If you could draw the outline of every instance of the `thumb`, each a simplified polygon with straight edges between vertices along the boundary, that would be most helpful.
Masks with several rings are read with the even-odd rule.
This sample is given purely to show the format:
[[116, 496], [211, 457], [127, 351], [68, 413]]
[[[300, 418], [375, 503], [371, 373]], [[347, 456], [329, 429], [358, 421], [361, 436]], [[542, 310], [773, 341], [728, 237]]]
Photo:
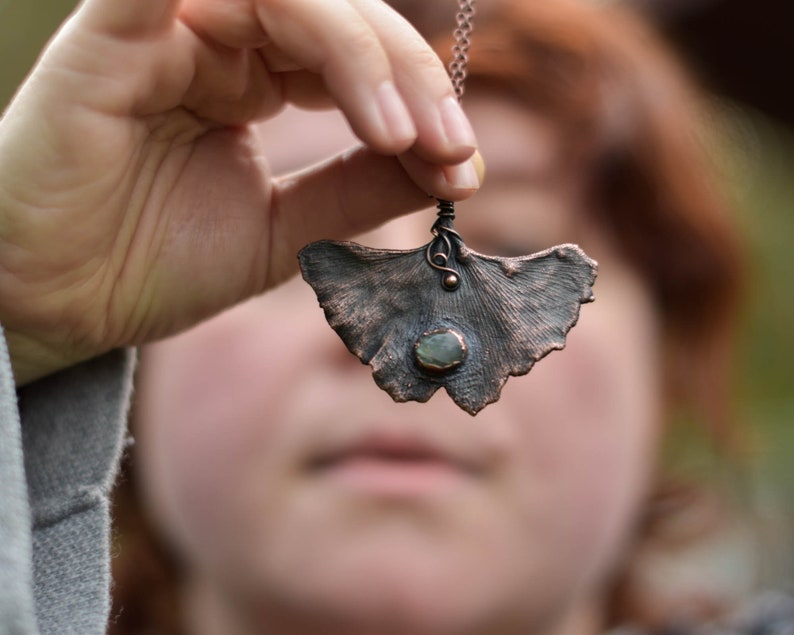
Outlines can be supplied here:
[[[441, 198], [449, 200], [463, 200], [476, 192], [476, 187], [453, 187], [445, 177], [446, 167], [421, 165], [424, 175], [408, 174], [398, 158], [380, 155], [364, 147], [357, 147], [309, 169], [277, 179], [274, 186], [271, 210], [272, 217], [271, 246], [266, 287], [274, 286], [296, 272], [297, 264], [296, 254], [304, 245], [315, 240], [346, 238], [369, 230], [394, 217], [432, 206], [432, 198], [420, 183]], [[476, 154], [470, 159], [481, 183], [484, 169], [480, 155]]]

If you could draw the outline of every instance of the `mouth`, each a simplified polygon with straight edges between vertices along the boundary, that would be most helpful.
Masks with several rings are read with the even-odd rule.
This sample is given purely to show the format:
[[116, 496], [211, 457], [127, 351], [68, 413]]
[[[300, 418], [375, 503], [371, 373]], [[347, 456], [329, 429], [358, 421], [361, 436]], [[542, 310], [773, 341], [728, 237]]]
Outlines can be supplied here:
[[368, 494], [390, 497], [412, 497], [444, 492], [481, 477], [484, 468], [471, 459], [447, 451], [426, 441], [413, 437], [381, 434], [368, 437], [318, 455], [309, 463], [310, 473], [346, 489]]

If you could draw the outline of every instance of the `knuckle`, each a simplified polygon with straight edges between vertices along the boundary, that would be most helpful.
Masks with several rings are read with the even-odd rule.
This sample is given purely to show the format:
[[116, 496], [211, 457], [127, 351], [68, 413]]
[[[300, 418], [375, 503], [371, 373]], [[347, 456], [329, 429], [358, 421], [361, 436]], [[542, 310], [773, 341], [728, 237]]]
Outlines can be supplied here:
[[342, 40], [342, 45], [346, 56], [356, 59], [370, 57], [373, 55], [380, 55], [382, 51], [382, 47], [376, 35], [372, 30], [362, 23], [361, 25], [351, 26], [349, 31]]
[[438, 71], [445, 74], [444, 67], [442, 62], [437, 54], [432, 49], [425, 45], [415, 46], [406, 58], [408, 63], [413, 67], [422, 70], [427, 70]]
[[400, 56], [399, 61], [394, 67], [395, 74], [404, 80], [422, 82], [425, 86], [433, 86], [434, 92], [451, 91], [449, 76], [441, 60], [433, 50], [425, 46], [418, 46]]

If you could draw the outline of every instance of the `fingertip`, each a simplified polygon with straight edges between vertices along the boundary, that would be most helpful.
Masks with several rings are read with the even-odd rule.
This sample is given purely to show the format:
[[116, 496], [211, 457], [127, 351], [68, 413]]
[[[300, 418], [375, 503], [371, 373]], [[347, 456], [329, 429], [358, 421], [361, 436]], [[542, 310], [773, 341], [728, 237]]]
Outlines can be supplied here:
[[358, 113], [350, 112], [348, 116], [352, 127], [361, 140], [374, 151], [380, 154], [390, 156], [398, 155], [407, 151], [414, 145], [418, 134], [411, 115], [396, 87], [391, 80], [385, 80], [376, 86], [369, 96], [365, 96], [359, 101], [365, 105]]
[[470, 160], [473, 164], [475, 168], [480, 186], [484, 183], [486, 175], [487, 170], [486, 165], [484, 159], [478, 150], [476, 149]]
[[477, 147], [477, 140], [473, 128], [455, 96], [449, 95], [441, 100], [439, 109], [445, 143], [448, 147], [450, 152], [456, 153], [461, 152], [471, 154]]
[[379, 112], [377, 125], [381, 126], [385, 136], [398, 152], [403, 151], [412, 145], [417, 137], [417, 130], [410, 113], [395, 85], [390, 79], [381, 83], [376, 90], [376, 101]]
[[472, 157], [458, 164], [442, 166], [425, 161], [413, 151], [409, 151], [399, 156], [400, 164], [420, 190], [431, 194], [435, 197], [453, 201], [466, 199], [472, 195], [480, 188], [484, 175], [484, 164], [479, 154], [475, 152]]
[[425, 100], [416, 110], [414, 114], [419, 130], [418, 139], [413, 148], [414, 152], [424, 160], [432, 164], [455, 165], [470, 159], [478, 147], [476, 136], [467, 116], [454, 96], [447, 95], [436, 101]]
[[473, 161], [470, 159], [457, 165], [445, 166], [442, 170], [444, 178], [448, 186], [453, 189], [468, 192], [476, 191], [480, 186], [480, 176], [476, 167]]

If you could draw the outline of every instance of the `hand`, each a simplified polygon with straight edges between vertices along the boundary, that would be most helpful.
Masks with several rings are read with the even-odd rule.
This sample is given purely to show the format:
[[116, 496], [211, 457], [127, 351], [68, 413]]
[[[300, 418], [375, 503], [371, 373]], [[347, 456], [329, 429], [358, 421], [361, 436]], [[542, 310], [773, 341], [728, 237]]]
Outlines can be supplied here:
[[[457, 201], [470, 195], [480, 185], [471, 161], [476, 141], [456, 103], [443, 65], [413, 29], [379, 0], [86, 0], [60, 30], [0, 122], [0, 321], [4, 326], [18, 385], [113, 348], [140, 343], [171, 334], [283, 280], [296, 270], [296, 251], [309, 240], [353, 234], [379, 224], [389, 217], [428, 206], [427, 193]], [[287, 180], [273, 180], [252, 123], [275, 114], [286, 103], [340, 108], [365, 146]]]

